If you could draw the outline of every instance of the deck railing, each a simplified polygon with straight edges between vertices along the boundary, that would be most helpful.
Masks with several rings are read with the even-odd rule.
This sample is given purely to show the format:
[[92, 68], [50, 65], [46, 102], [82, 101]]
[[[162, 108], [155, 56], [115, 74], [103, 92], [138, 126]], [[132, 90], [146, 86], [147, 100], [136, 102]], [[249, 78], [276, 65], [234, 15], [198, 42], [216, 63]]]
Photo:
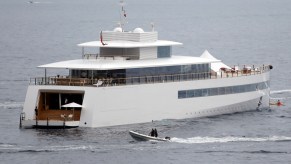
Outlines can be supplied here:
[[89, 78], [73, 78], [66, 76], [41, 77], [31, 78], [29, 83], [32, 85], [54, 85], [77, 86], [91, 86], [104, 87], [111, 86], [128, 85], [143, 84], [158, 83], [175, 82], [182, 81], [203, 80], [208, 79], [225, 78], [229, 78], [254, 75], [261, 74], [270, 70], [270, 65], [261, 67], [249, 69], [251, 68], [244, 68], [240, 70], [236, 70], [232, 69], [230, 70], [226, 69], [222, 69], [219, 73], [213, 73], [215, 72], [209, 73], [210, 72], [200, 73], [176, 74], [167, 75], [147, 76], [134, 77], [124, 78], [98, 78], [100, 79], [94, 78], [95, 79]]
[[96, 59], [111, 60], [126, 60], [136, 57], [135, 55], [131, 55], [130, 57], [130, 55], [116, 56], [112, 55], [114, 56], [101, 56], [98, 54], [84, 54], [83, 56], [82, 54], [82, 59], [86, 59], [90, 60], [88, 59], [94, 60], [92, 59], [98, 60]]

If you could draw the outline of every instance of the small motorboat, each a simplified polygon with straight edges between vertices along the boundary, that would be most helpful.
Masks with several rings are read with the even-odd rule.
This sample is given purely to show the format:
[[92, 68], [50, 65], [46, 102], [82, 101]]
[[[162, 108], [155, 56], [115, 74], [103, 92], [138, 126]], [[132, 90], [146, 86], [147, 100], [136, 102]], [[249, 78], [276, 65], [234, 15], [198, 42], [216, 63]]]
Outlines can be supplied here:
[[155, 137], [143, 134], [133, 131], [129, 131], [129, 133], [132, 137], [133, 138], [137, 140], [144, 141], [151, 141], [149, 140], [156, 141], [170, 141], [170, 137], [161, 138], [157, 137]]

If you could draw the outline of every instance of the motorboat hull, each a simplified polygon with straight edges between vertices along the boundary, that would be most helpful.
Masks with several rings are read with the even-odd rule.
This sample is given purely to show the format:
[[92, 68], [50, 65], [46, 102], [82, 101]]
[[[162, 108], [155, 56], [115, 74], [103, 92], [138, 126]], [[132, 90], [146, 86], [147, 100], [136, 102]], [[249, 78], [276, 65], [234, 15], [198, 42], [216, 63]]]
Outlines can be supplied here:
[[144, 141], [169, 141], [169, 139], [164, 138], [154, 137], [147, 135], [142, 134], [134, 131], [129, 131], [129, 133], [131, 136], [133, 138], [137, 140]]

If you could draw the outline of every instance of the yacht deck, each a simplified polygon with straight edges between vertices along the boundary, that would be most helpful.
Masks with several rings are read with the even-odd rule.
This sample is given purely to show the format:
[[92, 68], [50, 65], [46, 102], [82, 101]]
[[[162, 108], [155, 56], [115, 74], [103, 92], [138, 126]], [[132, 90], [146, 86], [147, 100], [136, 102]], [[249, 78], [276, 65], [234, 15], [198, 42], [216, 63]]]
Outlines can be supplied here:
[[72, 78], [68, 76], [41, 77], [31, 78], [30, 81], [30, 85], [53, 85], [76, 86], [100, 87], [118, 86], [123, 85], [151, 84], [154, 83], [160, 83], [173, 82], [184, 81], [203, 80], [208, 79], [231, 78], [239, 77], [244, 76], [250, 76], [254, 75], [261, 74], [270, 70], [269, 65], [265, 66], [259, 67], [258, 68], [250, 69], [245, 68], [241, 70], [222, 70], [218, 73], [211, 72], [213, 73], [202, 73], [180, 74], [163, 75], [155, 76], [146, 76], [126, 78], [104, 78], [100, 79], [80, 78]]

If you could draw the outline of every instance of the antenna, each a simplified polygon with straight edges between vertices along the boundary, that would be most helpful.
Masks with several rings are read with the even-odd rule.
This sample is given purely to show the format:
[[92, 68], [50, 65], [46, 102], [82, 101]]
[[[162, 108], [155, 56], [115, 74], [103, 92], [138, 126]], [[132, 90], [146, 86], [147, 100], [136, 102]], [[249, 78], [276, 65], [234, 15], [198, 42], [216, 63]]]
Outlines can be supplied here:
[[154, 22], [151, 22], [152, 33], [153, 31], [154, 33]]
[[124, 0], [120, 0], [121, 9], [120, 14], [120, 26], [123, 32], [124, 30], [125, 19], [127, 15], [125, 9], [124, 8], [124, 4], [125, 6]]

